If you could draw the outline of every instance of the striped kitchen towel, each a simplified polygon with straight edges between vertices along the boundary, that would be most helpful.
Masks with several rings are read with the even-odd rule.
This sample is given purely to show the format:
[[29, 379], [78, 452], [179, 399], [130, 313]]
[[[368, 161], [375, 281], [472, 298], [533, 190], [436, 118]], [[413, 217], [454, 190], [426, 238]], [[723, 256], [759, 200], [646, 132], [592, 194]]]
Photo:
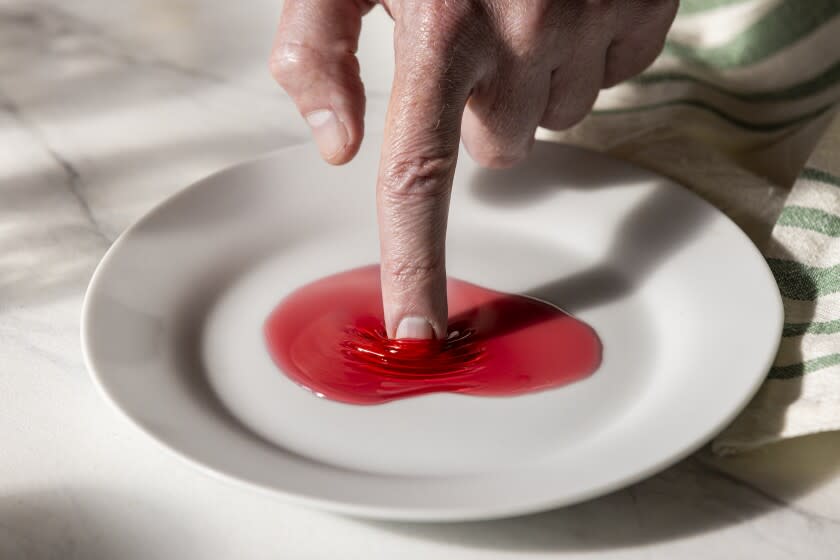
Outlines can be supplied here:
[[840, 97], [840, 0], [683, 0], [662, 54], [647, 71], [635, 79], [603, 92], [589, 117], [573, 129], [561, 133], [540, 131], [542, 139], [560, 140], [603, 150], [675, 178], [726, 212], [764, 252], [784, 299], [785, 323], [781, 348], [762, 388], [742, 414], [712, 444], [717, 453], [733, 453], [785, 438], [840, 428], [840, 115], [836, 111]]

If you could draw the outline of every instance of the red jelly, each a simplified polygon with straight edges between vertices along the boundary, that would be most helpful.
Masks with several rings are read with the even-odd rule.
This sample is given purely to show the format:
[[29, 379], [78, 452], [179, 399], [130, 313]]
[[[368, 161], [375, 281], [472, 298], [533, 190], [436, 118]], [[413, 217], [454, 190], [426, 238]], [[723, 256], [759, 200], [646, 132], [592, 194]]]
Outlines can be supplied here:
[[375, 404], [426, 393], [447, 392], [484, 396], [508, 396], [557, 387], [586, 377], [597, 369], [601, 360], [601, 343], [591, 327], [549, 304], [523, 296], [503, 294], [452, 278], [448, 279], [449, 333], [445, 340], [389, 340], [385, 334], [381, 300], [379, 267], [374, 265], [337, 274], [314, 282], [297, 290], [280, 303], [265, 322], [265, 334], [269, 351], [276, 364], [292, 380], [319, 396], [352, 404]]

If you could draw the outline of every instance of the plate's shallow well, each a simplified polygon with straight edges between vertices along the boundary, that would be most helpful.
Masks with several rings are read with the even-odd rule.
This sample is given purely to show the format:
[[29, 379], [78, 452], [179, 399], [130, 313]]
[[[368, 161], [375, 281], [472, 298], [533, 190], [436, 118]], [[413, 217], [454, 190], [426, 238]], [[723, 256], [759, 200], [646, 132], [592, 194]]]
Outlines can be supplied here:
[[528, 163], [507, 172], [482, 171], [462, 156], [452, 199], [447, 258], [450, 275], [495, 289], [528, 294], [557, 304], [594, 326], [605, 344], [602, 368], [588, 379], [557, 389], [507, 399], [434, 394], [373, 406], [355, 406], [318, 399], [278, 372], [264, 346], [262, 326], [271, 309], [295, 287], [329, 274], [377, 261], [374, 187], [378, 150], [370, 140], [354, 162], [340, 169], [321, 164], [313, 146], [290, 149], [213, 175], [165, 202], [123, 235], [105, 256], [91, 283], [84, 307], [82, 334], [87, 363], [107, 398], [146, 432], [188, 460], [226, 478], [242, 481], [298, 502], [371, 517], [423, 520], [492, 518], [568, 504], [615, 489], [661, 469], [699, 446], [727, 423], [754, 393], [773, 357], [781, 330], [781, 300], [767, 266], [747, 238], [724, 216], [677, 184], [603, 156], [559, 145], [539, 144]]

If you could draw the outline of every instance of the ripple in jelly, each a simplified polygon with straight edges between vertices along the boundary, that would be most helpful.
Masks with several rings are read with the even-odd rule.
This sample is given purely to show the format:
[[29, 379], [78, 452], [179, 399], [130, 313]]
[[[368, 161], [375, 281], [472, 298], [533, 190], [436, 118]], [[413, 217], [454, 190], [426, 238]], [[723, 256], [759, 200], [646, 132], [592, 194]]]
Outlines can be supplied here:
[[447, 338], [439, 340], [389, 340], [385, 333], [381, 299], [379, 266], [373, 265], [336, 274], [303, 286], [284, 299], [269, 315], [264, 330], [269, 353], [280, 370], [296, 383], [320, 397], [351, 404], [370, 405], [429, 393], [446, 392], [489, 397], [511, 396], [559, 387], [592, 375], [600, 365], [602, 350], [599, 338], [590, 326], [554, 306], [529, 297], [498, 292], [450, 277], [447, 283], [450, 316]]

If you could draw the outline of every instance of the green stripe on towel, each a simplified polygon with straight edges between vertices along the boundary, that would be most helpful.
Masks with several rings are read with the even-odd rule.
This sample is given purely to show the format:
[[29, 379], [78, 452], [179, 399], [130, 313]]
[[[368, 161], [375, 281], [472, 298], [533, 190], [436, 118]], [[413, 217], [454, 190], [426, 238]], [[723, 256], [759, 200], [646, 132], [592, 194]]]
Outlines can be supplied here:
[[772, 367], [768, 375], [768, 379], [790, 379], [800, 377], [806, 374], [835, 365], [840, 364], [840, 354], [836, 353], [798, 363], [785, 366], [776, 366]]
[[831, 321], [792, 323], [785, 323], [783, 330], [783, 337], [791, 337], [800, 336], [806, 334], [835, 334], [840, 332], [840, 319]]
[[812, 120], [832, 108], [833, 104], [826, 105], [806, 114], [779, 121], [760, 123], [750, 122], [728, 114], [716, 107], [700, 100], [688, 99], [677, 99], [648, 105], [632, 107], [608, 109], [598, 109], [591, 111], [595, 115], [602, 116], [606, 115], [639, 113], [674, 106], [686, 106], [696, 108], [710, 113], [740, 128], [754, 132], [774, 132]]
[[798, 262], [782, 259], [768, 258], [767, 262], [779, 286], [780, 291], [783, 296], [790, 299], [804, 301], [814, 300], [824, 295], [840, 292], [840, 265], [822, 268], [809, 266]]
[[633, 83], [643, 85], [652, 85], [670, 82], [684, 82], [701, 86], [741, 101], [758, 103], [788, 101], [795, 100], [818, 94], [840, 82], [840, 60], [815, 77], [775, 90], [744, 92], [735, 91], [716, 84], [711, 81], [693, 76], [689, 74], [673, 71], [667, 71], [644, 73], [630, 80]]
[[814, 168], [806, 167], [801, 171], [799, 176], [805, 179], [824, 183], [840, 187], [840, 177], [836, 176], [824, 171]]
[[718, 8], [745, 2], [746, 0], [681, 0], [679, 8], [678, 14], [682, 15], [687, 14], [691, 14], [708, 11]]
[[791, 205], [783, 208], [783, 209], [776, 223], [780, 225], [810, 230], [833, 237], [840, 237], [840, 216], [815, 208], [809, 208]]
[[665, 51], [680, 58], [704, 65], [721, 69], [745, 66], [756, 63], [790, 46], [810, 34], [840, 13], [840, 0], [784, 0], [745, 31], [726, 44], [714, 47], [696, 48], [672, 41], [666, 42]]

